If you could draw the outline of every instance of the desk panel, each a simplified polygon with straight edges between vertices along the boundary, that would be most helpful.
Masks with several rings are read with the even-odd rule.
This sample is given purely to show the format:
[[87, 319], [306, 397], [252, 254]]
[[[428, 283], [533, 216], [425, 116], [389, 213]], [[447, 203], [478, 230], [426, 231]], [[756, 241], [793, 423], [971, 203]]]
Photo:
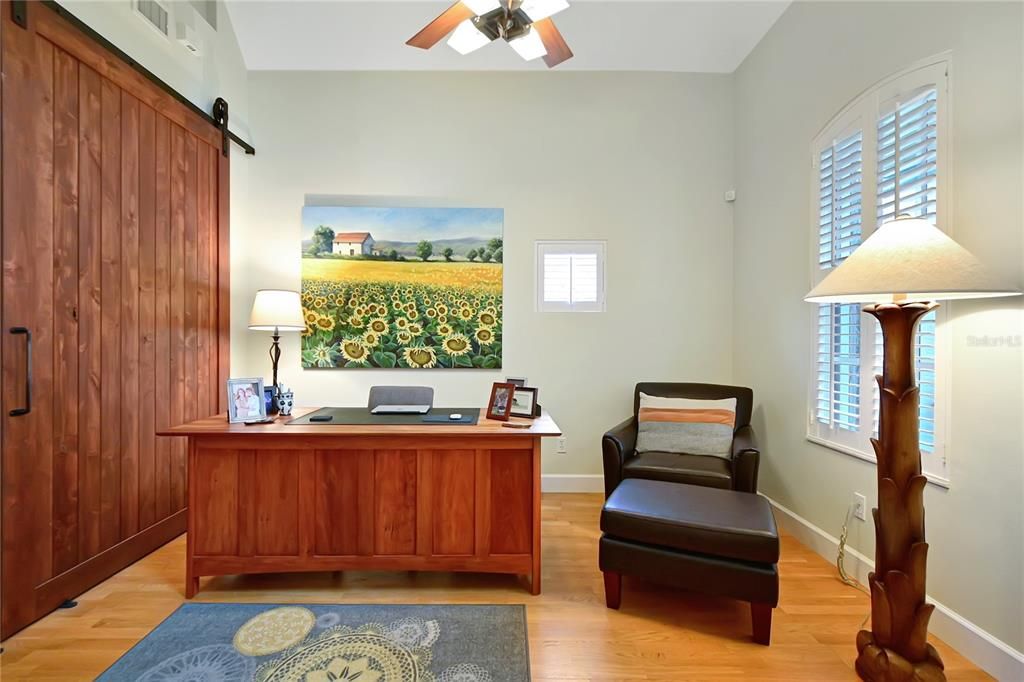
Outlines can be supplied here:
[[476, 462], [476, 450], [460, 449], [451, 451], [436, 450], [423, 452], [424, 459], [431, 459], [432, 503], [432, 554], [440, 556], [474, 555], [476, 536], [475, 529]]
[[417, 460], [420, 455], [414, 450], [385, 449], [374, 451], [374, 555], [380, 556], [416, 554], [417, 488]]
[[314, 553], [321, 556], [370, 554], [373, 542], [372, 514], [360, 514], [360, 509], [373, 509], [373, 450], [315, 450], [315, 538]]

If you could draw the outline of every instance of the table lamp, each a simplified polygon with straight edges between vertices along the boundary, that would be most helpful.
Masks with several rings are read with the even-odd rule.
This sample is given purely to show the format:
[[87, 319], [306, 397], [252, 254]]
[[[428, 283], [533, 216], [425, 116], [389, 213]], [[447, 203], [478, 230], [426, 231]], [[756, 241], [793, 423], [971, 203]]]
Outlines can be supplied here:
[[272, 408], [276, 411], [276, 399], [278, 388], [278, 366], [280, 355], [279, 339], [281, 331], [304, 331], [305, 325], [300, 300], [300, 294], [296, 291], [268, 289], [262, 289], [257, 291], [252, 308], [248, 330], [273, 331], [270, 355], [272, 363], [272, 391], [275, 398]]
[[883, 375], [876, 377], [880, 387], [879, 438], [870, 440], [877, 458], [878, 507], [872, 510], [876, 535], [875, 570], [868, 575], [871, 598], [871, 629], [858, 632], [856, 670], [864, 680], [944, 680], [943, 665], [937, 651], [927, 641], [927, 625], [934, 606], [925, 603], [926, 557], [923, 493], [927, 478], [922, 474], [919, 441], [919, 396], [913, 359], [914, 328], [921, 317], [938, 306], [935, 300], [978, 298], [1017, 295], [1022, 292], [988, 271], [974, 256], [926, 220], [902, 216], [883, 224], [804, 298], [811, 303], [871, 303], [862, 310], [878, 319], [883, 333]]

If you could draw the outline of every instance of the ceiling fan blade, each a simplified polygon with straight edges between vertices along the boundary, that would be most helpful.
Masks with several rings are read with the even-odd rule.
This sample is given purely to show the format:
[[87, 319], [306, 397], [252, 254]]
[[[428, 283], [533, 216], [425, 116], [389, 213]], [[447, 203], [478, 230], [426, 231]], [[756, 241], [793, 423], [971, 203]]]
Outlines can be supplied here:
[[457, 27], [462, 21], [475, 17], [475, 13], [459, 0], [451, 6], [414, 36], [407, 41], [407, 45], [425, 49], [429, 49]]
[[532, 23], [533, 29], [537, 31], [547, 51], [544, 60], [548, 67], [551, 68], [574, 56], [554, 22], [549, 18]]

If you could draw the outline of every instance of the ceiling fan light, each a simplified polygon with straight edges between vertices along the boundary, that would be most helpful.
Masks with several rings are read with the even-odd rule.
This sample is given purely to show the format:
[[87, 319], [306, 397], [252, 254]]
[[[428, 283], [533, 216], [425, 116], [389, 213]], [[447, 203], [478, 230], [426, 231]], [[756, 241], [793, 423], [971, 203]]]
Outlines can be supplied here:
[[569, 7], [567, 0], [523, 0], [520, 9], [534, 22], [547, 18]]
[[547, 51], [539, 34], [536, 30], [532, 29], [518, 37], [508, 42], [524, 60], [529, 61], [546, 55]]
[[501, 6], [499, 0], [462, 0], [462, 3], [466, 6], [478, 16], [482, 16], [500, 7]]
[[460, 23], [449, 38], [447, 44], [461, 54], [465, 55], [478, 49], [489, 43], [490, 39], [478, 29], [471, 19], [467, 19]]

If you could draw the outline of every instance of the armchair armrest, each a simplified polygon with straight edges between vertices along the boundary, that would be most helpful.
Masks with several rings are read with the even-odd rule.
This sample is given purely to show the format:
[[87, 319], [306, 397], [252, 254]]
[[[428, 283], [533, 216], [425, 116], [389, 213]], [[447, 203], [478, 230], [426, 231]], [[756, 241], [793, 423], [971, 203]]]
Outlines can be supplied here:
[[757, 445], [753, 428], [748, 425], [739, 428], [734, 435], [732, 447], [732, 468], [733, 490], [757, 493], [757, 486], [760, 452]]
[[632, 417], [606, 432], [602, 439], [602, 444], [605, 490], [606, 498], [616, 488], [622, 478], [622, 467], [626, 459], [634, 455], [637, 433], [636, 419]]

